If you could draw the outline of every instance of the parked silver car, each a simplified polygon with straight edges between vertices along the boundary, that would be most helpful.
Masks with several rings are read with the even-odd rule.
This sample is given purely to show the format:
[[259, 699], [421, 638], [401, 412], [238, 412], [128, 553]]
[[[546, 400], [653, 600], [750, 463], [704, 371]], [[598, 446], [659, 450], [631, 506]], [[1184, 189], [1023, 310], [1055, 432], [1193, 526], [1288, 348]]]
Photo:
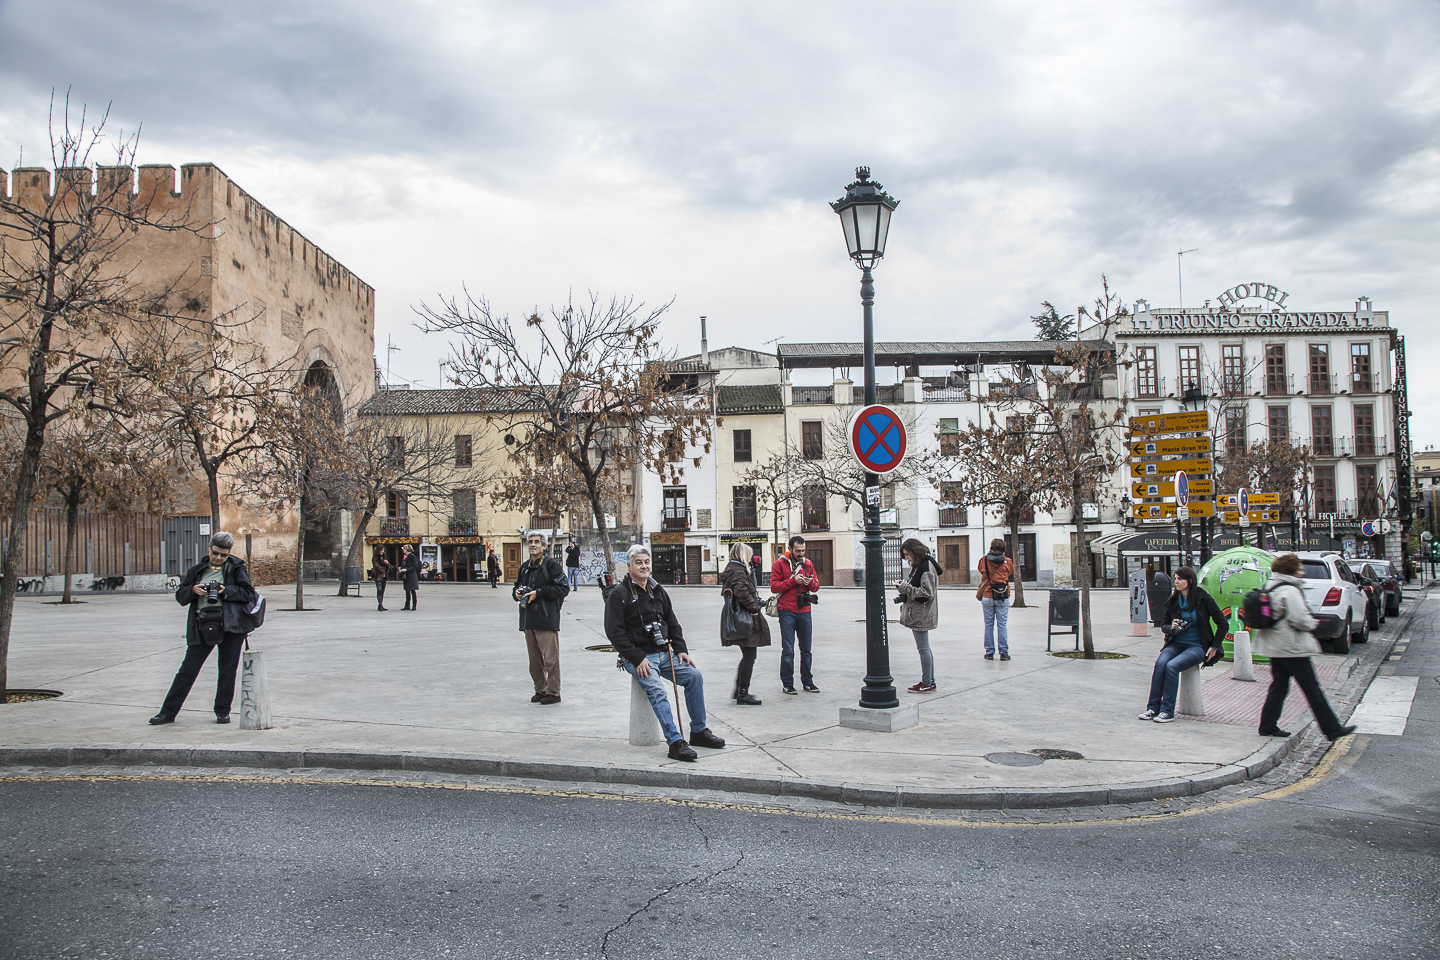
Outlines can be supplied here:
[[1366, 615], [1368, 598], [1343, 557], [1336, 552], [1314, 553], [1299, 553], [1302, 564], [1302, 589], [1312, 614], [1317, 621], [1315, 636], [1327, 652], [1342, 654], [1349, 652], [1351, 644], [1369, 642], [1369, 626]]

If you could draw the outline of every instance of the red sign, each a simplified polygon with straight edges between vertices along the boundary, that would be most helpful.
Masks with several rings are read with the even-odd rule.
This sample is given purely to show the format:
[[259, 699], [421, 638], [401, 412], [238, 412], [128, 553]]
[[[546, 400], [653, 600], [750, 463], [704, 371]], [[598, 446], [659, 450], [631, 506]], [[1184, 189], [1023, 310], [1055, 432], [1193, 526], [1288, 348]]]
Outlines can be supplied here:
[[852, 419], [849, 429], [849, 435], [852, 453], [864, 469], [875, 474], [888, 474], [899, 467], [905, 455], [907, 442], [906, 430], [898, 414], [891, 408], [878, 404], [863, 408]]

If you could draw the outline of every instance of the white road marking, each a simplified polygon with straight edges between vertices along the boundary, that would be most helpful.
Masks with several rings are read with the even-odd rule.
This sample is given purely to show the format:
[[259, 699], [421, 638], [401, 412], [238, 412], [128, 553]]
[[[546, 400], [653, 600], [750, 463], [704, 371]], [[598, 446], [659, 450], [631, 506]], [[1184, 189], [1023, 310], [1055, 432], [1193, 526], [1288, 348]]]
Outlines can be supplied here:
[[1417, 676], [1378, 676], [1372, 682], [1368, 690], [1348, 721], [1357, 727], [1357, 733], [1403, 736], [1419, 680]]

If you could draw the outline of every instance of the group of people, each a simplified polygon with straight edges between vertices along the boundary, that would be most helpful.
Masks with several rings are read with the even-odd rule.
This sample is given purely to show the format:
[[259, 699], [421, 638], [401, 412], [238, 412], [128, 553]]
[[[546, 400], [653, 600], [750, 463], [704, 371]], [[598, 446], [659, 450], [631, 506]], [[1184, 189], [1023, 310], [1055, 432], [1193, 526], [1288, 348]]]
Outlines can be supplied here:
[[[628, 572], [605, 597], [604, 631], [619, 656], [618, 665], [641, 685], [660, 723], [671, 759], [694, 762], [697, 748], [721, 749], [726, 742], [707, 727], [702, 674], [692, 658], [668, 593], [651, 575], [650, 549], [637, 543], [626, 554]], [[175, 593], [177, 602], [188, 607], [186, 654], [159, 711], [149, 723], [172, 724], [213, 647], [219, 650], [217, 691], [213, 707], [217, 723], [229, 723], [240, 653], [246, 638], [244, 612], [257, 598], [243, 560], [232, 555], [233, 535], [222, 532], [211, 537], [207, 558], [187, 571]], [[1278, 618], [1270, 628], [1253, 630], [1253, 650], [1271, 661], [1272, 681], [1261, 715], [1259, 733], [1269, 736], [1290, 736], [1278, 726], [1291, 677], [1299, 684], [1323, 733], [1333, 741], [1356, 728], [1341, 724], [1320, 688], [1309, 656], [1321, 651], [1312, 634], [1316, 625], [1300, 589], [1300, 561], [1294, 553], [1274, 560], [1268, 589]], [[535, 704], [561, 703], [559, 630], [563, 601], [577, 584], [576, 566], [568, 549], [565, 567], [549, 553], [545, 534], [532, 531], [512, 592], [527, 650]], [[1198, 585], [1194, 569], [1184, 566], [1175, 573], [1175, 590], [1165, 607], [1164, 644], [1153, 671], [1149, 702], [1140, 719], [1163, 723], [1173, 721], [1181, 672], [1202, 662], [1211, 665], [1221, 657], [1228, 624], [1214, 599]], [[812, 612], [821, 584], [803, 537], [794, 536], [772, 566], [769, 582], [781, 635], [780, 678], [784, 694], [819, 693], [813, 671]], [[740, 706], [760, 706], [751, 689], [758, 650], [773, 644], [750, 545], [737, 542], [719, 579], [723, 601], [749, 614], [749, 635], [728, 636], [722, 629], [722, 644], [741, 650], [731, 698]], [[919, 658], [921, 679], [908, 690], [921, 695], [937, 690], [930, 632], [938, 626], [939, 577], [943, 570], [924, 543], [911, 537], [900, 549], [909, 574], [894, 582], [901, 624], [911, 629]], [[976, 566], [981, 578], [975, 594], [984, 609], [984, 659], [1010, 661], [1007, 626], [1010, 583], [1016, 571], [999, 538]], [[417, 609], [420, 563], [408, 543], [400, 556], [408, 610]], [[679, 727], [665, 687], [683, 688], [690, 725], [688, 740]], [[390, 564], [377, 554], [377, 595], [381, 611]], [[799, 650], [799, 689], [794, 677]]]
[[[376, 549], [373, 554], [370, 575], [376, 586], [377, 611], [385, 613], [384, 598], [387, 584], [392, 576], [402, 581], [405, 594], [405, 604], [402, 610], [411, 611], [418, 609], [418, 594], [422, 571], [422, 562], [410, 543], [401, 544], [401, 552], [398, 563], [391, 564], [383, 549]], [[492, 548], [486, 552], [487, 577], [492, 587], [496, 589], [501, 575], [501, 566], [497, 555]]]

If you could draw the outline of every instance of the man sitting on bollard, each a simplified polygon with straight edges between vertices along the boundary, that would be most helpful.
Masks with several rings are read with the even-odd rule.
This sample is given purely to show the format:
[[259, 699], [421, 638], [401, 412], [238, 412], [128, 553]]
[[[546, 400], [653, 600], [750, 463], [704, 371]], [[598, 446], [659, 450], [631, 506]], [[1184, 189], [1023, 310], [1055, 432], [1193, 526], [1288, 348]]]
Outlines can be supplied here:
[[[673, 760], [694, 761], [698, 756], [689, 744], [714, 749], [724, 748], [725, 741], [707, 729], [702, 675], [688, 654], [680, 624], [675, 616], [669, 595], [651, 577], [651, 558], [648, 548], [637, 543], [627, 551], [628, 573], [609, 595], [605, 605], [605, 634], [620, 656], [622, 668], [641, 684], [659, 721], [669, 746], [668, 755]], [[685, 689], [685, 702], [691, 725], [691, 738], [687, 744], [673, 715], [665, 684], [666, 680]]]

